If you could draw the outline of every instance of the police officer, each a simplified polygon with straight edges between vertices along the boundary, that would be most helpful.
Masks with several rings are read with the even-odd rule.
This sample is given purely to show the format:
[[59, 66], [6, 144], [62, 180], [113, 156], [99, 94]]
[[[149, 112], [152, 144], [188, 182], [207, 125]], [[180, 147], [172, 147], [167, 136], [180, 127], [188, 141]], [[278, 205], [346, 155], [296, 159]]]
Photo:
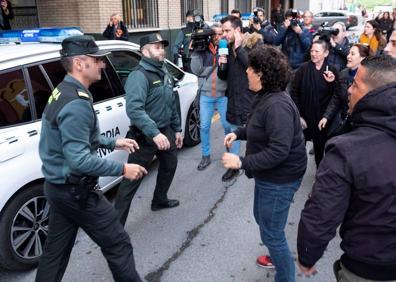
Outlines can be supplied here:
[[41, 136], [39, 144], [39, 154], [43, 163], [42, 170], [45, 177], [44, 193], [50, 204], [48, 235], [44, 249], [37, 272], [36, 281], [61, 281], [80, 226], [100, 247], [109, 265], [115, 281], [141, 281], [135, 267], [132, 246], [129, 237], [118, 220], [118, 214], [98, 189], [97, 182], [98, 176], [123, 176], [129, 179], [139, 179], [148, 172], [142, 167], [135, 164], [124, 164], [108, 159], [99, 158], [96, 151], [100, 146], [109, 149], [122, 149], [133, 153], [138, 147], [137, 143], [130, 139], [116, 139], [106, 138], [101, 135], [98, 122], [92, 104], [93, 98], [88, 89], [91, 84], [101, 79], [101, 72], [105, 65], [102, 57], [107, 54], [99, 50], [92, 36], [73, 36], [62, 41], [61, 61], [67, 73], [63, 81], [54, 89], [43, 114]]
[[188, 72], [191, 72], [190, 63], [191, 63], [190, 44], [192, 34], [195, 26], [194, 23], [194, 14], [199, 15], [199, 12], [196, 10], [189, 10], [186, 14], [186, 27], [182, 28], [179, 32], [176, 38], [174, 45], [172, 49], [172, 54], [175, 64], [179, 63], [178, 62], [179, 55], [179, 51], [181, 48], [182, 52], [183, 69]]
[[[140, 150], [134, 154], [129, 155], [128, 163], [135, 163], [147, 168], [156, 154], [159, 161], [158, 176], [151, 207], [153, 211], [165, 208], [172, 208], [179, 205], [179, 201], [168, 199], [167, 194], [175, 173], [177, 165], [177, 148], [182, 148], [183, 140], [181, 133], [180, 119], [173, 91], [173, 80], [168, 72], [164, 63], [165, 53], [165, 48], [169, 43], [161, 38], [160, 34], [151, 34], [141, 38], [140, 45], [143, 56], [139, 64], [134, 71], [130, 73], [125, 85], [126, 97], [126, 109], [131, 125], [129, 134], [134, 137], [139, 144]], [[124, 179], [119, 187], [115, 202], [115, 208], [119, 212], [121, 223], [125, 224], [132, 199], [141, 183], [141, 179], [130, 182], [128, 179]]]

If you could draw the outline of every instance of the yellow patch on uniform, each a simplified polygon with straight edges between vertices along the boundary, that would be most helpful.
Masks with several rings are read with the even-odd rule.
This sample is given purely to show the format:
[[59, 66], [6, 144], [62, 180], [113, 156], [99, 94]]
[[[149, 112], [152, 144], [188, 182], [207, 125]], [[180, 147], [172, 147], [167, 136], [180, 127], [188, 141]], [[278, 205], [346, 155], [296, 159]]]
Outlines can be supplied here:
[[56, 87], [52, 92], [51, 96], [49, 98], [48, 102], [50, 105], [52, 101], [55, 100], [55, 101], [58, 100], [58, 99], [61, 94], [61, 93]]
[[90, 98], [88, 94], [83, 92], [78, 91], [78, 95], [81, 97], [88, 98], [89, 99]]
[[154, 85], [162, 82], [160, 81], [162, 80], [156, 80], [158, 81], [154, 81], [153, 84]]

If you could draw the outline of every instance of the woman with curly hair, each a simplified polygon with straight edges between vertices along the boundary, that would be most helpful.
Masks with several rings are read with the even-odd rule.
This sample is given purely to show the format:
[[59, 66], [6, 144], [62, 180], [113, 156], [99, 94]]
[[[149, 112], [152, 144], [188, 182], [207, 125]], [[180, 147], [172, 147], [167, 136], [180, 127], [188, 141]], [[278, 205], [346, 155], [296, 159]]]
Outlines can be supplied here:
[[377, 21], [373, 20], [369, 20], [371, 21], [367, 21], [364, 27], [364, 31], [361, 35], [358, 43], [364, 44], [369, 46], [370, 54], [370, 56], [376, 56], [380, 54], [381, 52], [385, 47], [387, 42], [380, 29], [379, 30], [379, 25]]
[[300, 123], [300, 117], [297, 108], [285, 90], [290, 76], [287, 59], [281, 51], [269, 46], [261, 46], [253, 49], [249, 55], [249, 61], [247, 71], [249, 88], [256, 96], [246, 125], [227, 135], [224, 140], [225, 146], [230, 147], [235, 140], [247, 140], [245, 158], [226, 152], [221, 160], [226, 168], [237, 169], [244, 169], [247, 178], [253, 178], [255, 183], [254, 202], [254, 217], [259, 226], [261, 238], [264, 244], [268, 249], [270, 256], [261, 256], [257, 258], [257, 264], [267, 268], [276, 268], [275, 281], [284, 281], [291, 282], [295, 281], [295, 267], [285, 235], [284, 231], [287, 220], [289, 208], [295, 192], [300, 187], [301, 181], [306, 169], [307, 162], [306, 151]]

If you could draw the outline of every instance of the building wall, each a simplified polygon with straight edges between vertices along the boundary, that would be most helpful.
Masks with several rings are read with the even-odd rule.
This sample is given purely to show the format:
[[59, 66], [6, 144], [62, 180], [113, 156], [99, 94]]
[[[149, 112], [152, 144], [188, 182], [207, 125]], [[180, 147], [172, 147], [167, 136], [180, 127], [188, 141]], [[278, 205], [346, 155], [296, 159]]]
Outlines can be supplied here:
[[180, 18], [181, 20], [181, 5], [180, 1], [172, 0], [159, 0], [158, 2], [159, 18], [159, 27], [162, 28], [180, 28], [180, 26], [185, 23], [181, 23]]

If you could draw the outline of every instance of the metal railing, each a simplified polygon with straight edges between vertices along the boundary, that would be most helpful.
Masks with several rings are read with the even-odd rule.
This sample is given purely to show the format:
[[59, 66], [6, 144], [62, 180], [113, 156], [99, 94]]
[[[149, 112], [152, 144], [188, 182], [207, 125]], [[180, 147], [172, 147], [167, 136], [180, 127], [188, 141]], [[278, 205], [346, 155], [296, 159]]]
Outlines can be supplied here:
[[221, 0], [221, 13], [224, 14], [228, 14], [230, 12], [229, 9], [229, 0]]
[[252, 10], [252, 1], [250, 0], [235, 0], [235, 8], [239, 10], [240, 10], [241, 13], [250, 13]]
[[124, 17], [124, 21], [128, 28], [134, 29], [143, 28], [152, 28], [159, 27], [158, 6], [158, 0], [122, 0], [123, 12]]

